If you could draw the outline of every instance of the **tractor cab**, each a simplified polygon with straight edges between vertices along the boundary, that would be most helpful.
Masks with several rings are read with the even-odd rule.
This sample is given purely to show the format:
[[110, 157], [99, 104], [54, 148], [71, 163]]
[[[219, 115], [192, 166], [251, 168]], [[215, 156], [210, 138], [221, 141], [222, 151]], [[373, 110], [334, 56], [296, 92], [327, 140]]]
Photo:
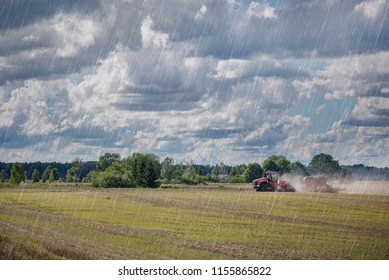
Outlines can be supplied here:
[[269, 171], [265, 173], [265, 177], [270, 181], [275, 182], [279, 182], [277, 181], [281, 178], [280, 177], [278, 172], [271, 171]]

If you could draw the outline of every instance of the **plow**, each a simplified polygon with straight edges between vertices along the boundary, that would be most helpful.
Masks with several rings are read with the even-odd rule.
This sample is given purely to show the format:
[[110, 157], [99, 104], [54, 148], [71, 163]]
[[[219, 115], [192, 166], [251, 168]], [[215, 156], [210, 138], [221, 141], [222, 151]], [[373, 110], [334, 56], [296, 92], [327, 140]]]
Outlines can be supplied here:
[[319, 192], [336, 193], [344, 190], [346, 189], [333, 187], [332, 185], [328, 184], [326, 177], [322, 176], [307, 176], [303, 178], [303, 189], [304, 191], [315, 192]]

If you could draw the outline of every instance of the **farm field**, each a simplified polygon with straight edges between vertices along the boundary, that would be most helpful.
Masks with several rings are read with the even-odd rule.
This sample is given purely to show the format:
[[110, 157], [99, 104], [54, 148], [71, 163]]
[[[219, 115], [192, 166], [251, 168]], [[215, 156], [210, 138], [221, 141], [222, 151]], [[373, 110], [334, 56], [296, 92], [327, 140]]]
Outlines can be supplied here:
[[[199, 187], [169, 186], [156, 189], [102, 189], [62, 186], [39, 188], [0, 188], [0, 259], [389, 259], [389, 195], [337, 193], [257, 193], [248, 185], [218, 185]], [[386, 183], [376, 187], [385, 189]]]

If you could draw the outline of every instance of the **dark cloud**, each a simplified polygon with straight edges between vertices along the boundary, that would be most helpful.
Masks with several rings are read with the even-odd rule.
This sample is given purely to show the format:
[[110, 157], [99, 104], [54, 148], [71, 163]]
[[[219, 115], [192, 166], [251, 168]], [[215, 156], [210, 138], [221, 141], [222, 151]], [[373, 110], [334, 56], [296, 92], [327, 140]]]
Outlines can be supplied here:
[[[20, 149], [58, 138], [57, 148], [85, 153], [102, 148], [135, 149], [196, 155], [220, 157], [223, 152], [234, 151], [234, 158], [249, 158], [255, 151], [265, 156], [279, 150], [309, 156], [307, 134], [315, 141], [315, 148], [334, 145], [340, 141], [351, 144], [357, 128], [386, 129], [389, 120], [388, 111], [383, 96], [387, 95], [389, 35], [388, 1], [284, 1], [275, 7], [270, 6], [274, 1], [243, 2], [222, 0], [188, 1], [171, 0], [163, 1], [134, 0], [130, 1], [92, 1], [4, 0], [0, 9], [0, 135], [0, 150]], [[353, 99], [356, 105], [345, 109], [343, 119], [331, 115], [327, 118], [343, 124], [332, 129], [320, 127], [321, 134], [305, 133], [306, 126], [311, 122], [308, 117], [288, 115], [288, 107], [311, 103], [313, 109], [325, 106], [325, 100], [340, 100], [345, 98]], [[338, 138], [336, 130], [347, 133]], [[313, 94], [324, 97], [312, 99]], [[366, 142], [358, 145], [372, 145]]]
[[[118, 2], [90, 0], [84, 1], [73, 0], [57, 1], [36, 0], [28, 1], [20, 0], [10, 1], [6, 0], [6, 6], [0, 12], [7, 13], [6, 17], [0, 16], [0, 27], [4, 25], [4, 30], [0, 30], [0, 85], [8, 81], [29, 79], [31, 78], [50, 79], [58, 75], [65, 75], [79, 72], [90, 67], [97, 67], [101, 60], [105, 58], [120, 44], [129, 48], [138, 49], [141, 45], [141, 37], [140, 26], [145, 16], [142, 6], [142, 1]], [[9, 17], [13, 19], [9, 23]], [[12, 28], [6, 26], [12, 24]], [[22, 13], [26, 13], [25, 18]]]
[[175, 102], [175, 103], [167, 101], [161, 102], [157, 102], [147, 103], [143, 101], [130, 101], [132, 102], [124, 103], [114, 103], [113, 106], [118, 109], [121, 110], [133, 112], [154, 112], [159, 111], [157, 112], [168, 111], [173, 111], [177, 110], [182, 111], [188, 111], [193, 109], [194, 105], [193, 103], [189, 102]]
[[97, 58], [94, 54], [86, 55], [81, 58], [77, 57], [69, 58], [63, 58], [57, 57], [55, 52], [53, 51], [37, 59], [30, 59], [26, 58], [22, 55], [15, 56], [8, 61], [13, 64], [8, 67], [6, 65], [4, 69], [0, 69], [0, 85], [1, 85], [8, 81], [22, 80], [26, 80], [34, 78], [47, 79], [58, 77], [61, 75], [71, 74], [77, 71], [81, 71], [82, 68], [95, 62]]
[[162, 91], [157, 93], [154, 91], [146, 91], [142, 93], [120, 94], [116, 101], [112, 103], [113, 106], [121, 110], [134, 111], [145, 111], [149, 112], [162, 111], [185, 111], [190, 110], [197, 106], [198, 106], [199, 96], [198, 94], [194, 94], [190, 92], [181, 91], [177, 91], [172, 89], [167, 89], [166, 91]]
[[75, 11], [87, 14], [95, 10], [100, 7], [100, 0], [87, 0], [83, 1], [75, 0], [63, 0], [59, 1], [45, 0], [2, 0], [0, 8], [0, 31], [3, 30], [18, 28], [47, 19], [58, 13], [65, 13]]
[[313, 52], [320, 56], [339, 56], [358, 53], [366, 53], [387, 50], [389, 46], [389, 22], [388, 11], [389, 3], [384, 2], [374, 18], [364, 18], [363, 11], [357, 12], [355, 6], [363, 1], [287, 1], [285, 6], [275, 11], [278, 17], [273, 19], [265, 18], [251, 17], [248, 22], [243, 11], [236, 11], [236, 15], [229, 17], [228, 21], [222, 22], [217, 35], [203, 36], [199, 50], [205, 55], [213, 55], [220, 58], [238, 57], [236, 58], [247, 57], [257, 52], [274, 53], [283, 56], [311, 56]]
[[333, 134], [318, 134], [320, 135], [316, 135], [316, 137], [314, 139], [315, 143], [334, 143], [338, 142], [338, 136]]
[[284, 132], [283, 131], [279, 131], [278, 130], [279, 134], [274, 134], [278, 131], [274, 131], [274, 133], [269, 131], [263, 135], [258, 135], [258, 137], [257, 138], [248, 140], [244, 142], [246, 146], [251, 146], [260, 147], [269, 146], [273, 147], [277, 145], [280, 142], [286, 139], [288, 135]]
[[[196, 1], [167, 0], [157, 4], [152, 1], [145, 1], [144, 6], [144, 10], [149, 10], [149, 14], [155, 23], [155, 29], [162, 32], [170, 34], [170, 38], [173, 42], [190, 41], [196, 39], [202, 40], [205, 38], [218, 36], [222, 30], [223, 34], [225, 29], [229, 29], [233, 23], [228, 17], [233, 16], [229, 8], [230, 6], [228, 2], [223, 0], [208, 0], [200, 2]], [[202, 18], [195, 18], [203, 5], [207, 8]]]
[[28, 136], [23, 133], [19, 125], [13, 125], [8, 127], [0, 127], [0, 147], [6, 149], [14, 149], [30, 147], [35, 145], [38, 143], [44, 143], [47, 137], [40, 135], [36, 135]]
[[[380, 116], [379, 118], [363, 119], [361, 119], [351, 118], [345, 121], [344, 120], [344, 124], [351, 126], [364, 127], [388, 127], [389, 120], [389, 116]], [[388, 115], [388, 111], [386, 111], [385, 114]]]
[[[374, 18], [365, 18], [354, 8], [362, 1], [308, 1], [286, 2], [284, 6], [275, 11], [277, 18], [261, 18], [254, 16], [249, 16], [247, 10], [234, 8], [228, 1], [206, 1], [201, 4], [170, 0], [159, 3], [151, 1], [109, 2], [68, 0], [64, 1], [46, 1], [42, 0], [28, 1], [17, 0], [13, 1], [7, 0], [1, 10], [4, 16], [0, 16], [0, 27], [7, 29], [11, 26], [19, 31], [14, 33], [6, 32], [0, 42], [0, 54], [6, 57], [5, 69], [0, 69], [0, 83], [16, 79], [40, 78], [57, 74], [66, 74], [78, 72], [83, 68], [95, 66], [115, 48], [118, 43], [135, 50], [140, 49], [142, 36], [140, 28], [147, 15], [153, 20], [153, 30], [168, 34], [170, 42], [189, 42], [196, 47], [195, 54], [203, 56], [211, 55], [219, 59], [238, 58], [249, 58], [256, 53], [266, 53], [278, 56], [311, 56], [313, 51], [318, 56], [338, 56], [353, 53], [366, 53], [389, 49], [389, 30], [388, 3], [381, 7], [382, 11], [377, 13]], [[62, 57], [58, 55], [63, 39], [51, 29], [36, 23], [52, 17], [60, 13], [77, 14], [80, 19], [91, 19], [103, 24], [102, 29], [96, 36], [95, 41], [72, 56]], [[309, 73], [290, 68], [273, 69], [259, 68], [258, 75], [284, 77], [305, 76]], [[195, 17], [200, 9], [202, 4], [207, 8], [201, 19]], [[29, 52], [34, 52], [34, 57], [24, 52]], [[167, 79], [168, 84], [175, 81]]]
[[223, 139], [228, 138], [239, 135], [242, 131], [239, 129], [232, 129], [212, 128], [206, 128], [198, 131], [192, 132], [194, 133], [190, 132], [188, 133], [191, 134], [196, 138], [207, 139]]
[[44, 153], [53, 145], [65, 150], [70, 145], [77, 143], [84, 146], [104, 148], [129, 148], [133, 144], [134, 139], [126, 134], [126, 138], [123, 142], [122, 135], [125, 130], [124, 128], [120, 128], [112, 130], [107, 130], [98, 126], [84, 126], [79, 128], [71, 127], [60, 132], [54, 132], [47, 135], [26, 135], [23, 131], [20, 126], [14, 125], [10, 127], [0, 127], [0, 146], [4, 149], [16, 149], [29, 148], [39, 153], [41, 149]]

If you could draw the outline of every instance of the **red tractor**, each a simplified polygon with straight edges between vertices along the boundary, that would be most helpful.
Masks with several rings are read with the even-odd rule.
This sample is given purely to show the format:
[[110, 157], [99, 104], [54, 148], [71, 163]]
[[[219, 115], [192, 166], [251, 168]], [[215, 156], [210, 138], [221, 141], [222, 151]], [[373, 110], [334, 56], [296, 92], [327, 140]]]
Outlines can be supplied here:
[[284, 180], [281, 180], [278, 172], [270, 171], [265, 172], [265, 177], [253, 180], [253, 187], [256, 191], [275, 192], [275, 191], [280, 192], [295, 192], [296, 190], [291, 184]]

